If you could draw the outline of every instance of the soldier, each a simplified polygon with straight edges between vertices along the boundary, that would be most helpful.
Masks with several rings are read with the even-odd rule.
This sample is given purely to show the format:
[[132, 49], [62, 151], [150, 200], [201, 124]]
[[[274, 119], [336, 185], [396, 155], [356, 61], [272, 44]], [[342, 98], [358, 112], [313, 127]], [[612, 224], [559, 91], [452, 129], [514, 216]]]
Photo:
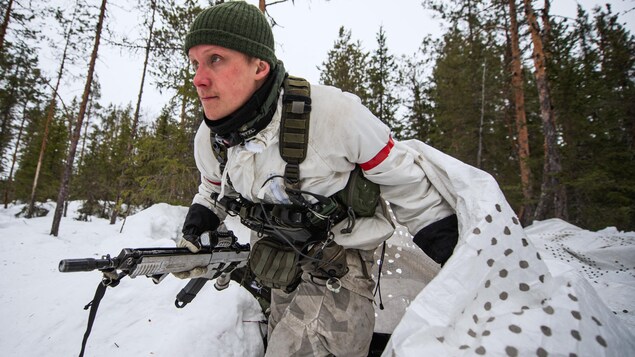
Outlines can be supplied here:
[[314, 356], [367, 356], [374, 326], [373, 289], [375, 284], [370, 275], [374, 250], [393, 234], [394, 228], [385, 201], [389, 202], [398, 222], [408, 228], [417, 244], [434, 260], [442, 264], [451, 254], [457, 240], [456, 215], [448, 203], [430, 183], [421, 167], [422, 155], [406, 143], [392, 139], [389, 128], [379, 120], [353, 95], [332, 87], [314, 84], [288, 75], [282, 62], [276, 58], [273, 34], [265, 16], [254, 6], [241, 1], [232, 1], [207, 8], [194, 20], [186, 37], [184, 48], [195, 70], [194, 83], [205, 115], [195, 138], [195, 159], [201, 175], [201, 184], [185, 219], [182, 236], [176, 244], [196, 252], [201, 248], [200, 234], [218, 228], [228, 213], [239, 214], [243, 223], [253, 230], [249, 267], [257, 282], [271, 289], [271, 309], [269, 317], [267, 356], [309, 355]]

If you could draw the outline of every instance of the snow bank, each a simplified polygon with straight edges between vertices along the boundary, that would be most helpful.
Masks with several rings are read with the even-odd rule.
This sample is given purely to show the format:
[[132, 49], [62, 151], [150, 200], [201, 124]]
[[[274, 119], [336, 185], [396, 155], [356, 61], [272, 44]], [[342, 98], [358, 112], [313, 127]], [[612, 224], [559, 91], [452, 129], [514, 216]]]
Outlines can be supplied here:
[[184, 219], [188, 211], [187, 207], [169, 205], [165, 203], [158, 203], [136, 214], [126, 218], [124, 223], [122, 232], [128, 236], [148, 237], [157, 240], [169, 239], [176, 240], [180, 235]]
[[[52, 209], [47, 217], [28, 219], [13, 217], [22, 208], [14, 206], [0, 210], [0, 249], [3, 253], [0, 265], [0, 312], [3, 322], [0, 326], [0, 350], [3, 356], [71, 356], [79, 353], [88, 315], [83, 308], [92, 298], [102, 275], [97, 272], [61, 273], [57, 270], [60, 259], [93, 257], [98, 258], [106, 254], [117, 254], [124, 247], [174, 246], [175, 232], [179, 231], [187, 209], [160, 204], [128, 217], [123, 233], [119, 233], [122, 222], [110, 226], [106, 220], [93, 218], [91, 222], [73, 221], [75, 205], [70, 205], [68, 217], [62, 220], [58, 239], [49, 235], [52, 219]], [[174, 307], [175, 296], [187, 282], [169, 276], [157, 286], [143, 276], [134, 279], [124, 278], [116, 288], [108, 288], [99, 308], [86, 351], [86, 356], [261, 356], [263, 352], [260, 321], [263, 317], [258, 304], [245, 290], [233, 284], [226, 291], [216, 292], [210, 283], [202, 290], [194, 301], [182, 309]]]

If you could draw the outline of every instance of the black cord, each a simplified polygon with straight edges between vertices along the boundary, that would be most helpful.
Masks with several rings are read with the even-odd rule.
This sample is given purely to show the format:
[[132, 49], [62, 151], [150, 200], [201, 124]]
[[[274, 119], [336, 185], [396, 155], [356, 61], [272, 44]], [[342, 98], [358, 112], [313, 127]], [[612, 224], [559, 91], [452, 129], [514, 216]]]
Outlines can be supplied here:
[[379, 303], [380, 310], [384, 310], [384, 308], [382, 298], [380, 285], [381, 273], [383, 265], [384, 257], [385, 259], [386, 242], [384, 241], [383, 243], [381, 256], [378, 267], [378, 276], [377, 283], [373, 296], [376, 296], [377, 292], [379, 292], [379, 297], [380, 305]]
[[[288, 193], [292, 193], [298, 196], [301, 196], [301, 194], [305, 194], [309, 195], [313, 197], [321, 203], [324, 204], [328, 204], [330, 200], [328, 197], [314, 193], [309, 191], [297, 190], [286, 187], [285, 191]], [[280, 175], [272, 175], [263, 182], [261, 188], [265, 186], [269, 181], [275, 178], [282, 178], [285, 183], [289, 184], [292, 182], [284, 176]], [[304, 199], [304, 205], [308, 206], [310, 203]]]
[[[296, 246], [292, 243], [290, 239], [285, 236], [285, 233], [278, 229], [273, 223], [268, 215], [263, 203], [260, 202], [263, 214], [267, 222], [278, 235], [280, 237], [299, 255], [314, 262], [323, 263], [328, 263], [328, 261], [323, 260], [312, 257], [305, 254], [302, 251], [298, 250]], [[312, 243], [308, 243], [302, 247], [303, 251], [307, 246]], [[319, 242], [315, 242], [315, 244], [319, 244]]]

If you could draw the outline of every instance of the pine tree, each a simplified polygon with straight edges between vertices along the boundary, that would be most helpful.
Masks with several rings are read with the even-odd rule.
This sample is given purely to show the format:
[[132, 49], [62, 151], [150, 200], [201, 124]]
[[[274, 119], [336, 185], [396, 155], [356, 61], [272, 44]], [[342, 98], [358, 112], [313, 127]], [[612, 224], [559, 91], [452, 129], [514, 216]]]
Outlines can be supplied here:
[[634, 155], [630, 137], [635, 95], [633, 82], [635, 45], [633, 37], [618, 21], [617, 15], [611, 13], [609, 8], [605, 11], [598, 8], [594, 19], [590, 20], [588, 14], [580, 7], [573, 28], [564, 23], [552, 23], [550, 54], [553, 58], [549, 63], [553, 100], [558, 112], [562, 129], [563, 181], [568, 187], [569, 222], [592, 229], [599, 229], [609, 225], [625, 229], [633, 229], [635, 222], [633, 211], [635, 197], [632, 165], [624, 164], [633, 161]]
[[431, 97], [431, 83], [425, 70], [431, 66], [436, 56], [436, 48], [440, 45], [429, 37], [425, 37], [420, 48], [412, 57], [403, 59], [404, 66], [401, 70], [403, 81], [401, 90], [405, 93], [403, 104], [405, 108], [404, 120], [399, 123], [399, 128], [402, 136], [406, 138], [414, 138], [433, 145], [433, 139], [437, 132], [438, 128], [434, 115], [434, 104]]
[[191, 24], [202, 9], [195, 0], [187, 0], [178, 3], [173, 0], [157, 1], [157, 9], [161, 25], [155, 29], [153, 37], [153, 60], [150, 72], [157, 79], [156, 83], [159, 90], [168, 90], [177, 94], [171, 100], [170, 105], [177, 109], [182, 129], [187, 130], [193, 135], [202, 115], [202, 109], [195, 89], [192, 84], [194, 74], [190, 66], [188, 57], [183, 51], [183, 42]]
[[[68, 144], [68, 139], [66, 126], [62, 118], [58, 115], [52, 121], [49, 126], [47, 155], [42, 159], [40, 175], [40, 184], [36, 196], [37, 202], [44, 202], [49, 199], [54, 199], [57, 195], [63, 170]], [[26, 201], [30, 200], [32, 184], [40, 150], [40, 145], [43, 135], [46, 114], [43, 107], [29, 113], [30, 119], [26, 129], [25, 137], [29, 139], [21, 150], [20, 163], [15, 175], [14, 195], [16, 199]], [[36, 215], [36, 209], [32, 214]]]
[[[140, 108], [149, 58], [151, 51], [152, 37], [154, 33], [155, 16], [157, 7], [156, 0], [150, 0], [151, 15], [149, 20], [148, 29], [148, 34], [146, 42], [145, 51], [144, 62], [142, 71], [140, 87], [133, 119], [132, 123], [131, 132], [124, 157], [123, 158], [123, 167], [121, 168], [121, 172], [117, 180], [117, 190], [115, 198], [115, 204], [110, 219], [110, 224], [114, 224], [118, 215], [120, 214], [122, 199], [123, 182], [125, 179], [124, 175], [130, 161], [133, 147], [133, 142], [136, 138], [140, 112]], [[129, 200], [126, 196], [125, 201]]]
[[[131, 141], [133, 117], [131, 106], [121, 108], [112, 104], [98, 115], [97, 122], [93, 125], [88, 135], [88, 144], [84, 159], [79, 167], [76, 182], [74, 186], [74, 197], [86, 200], [82, 207], [82, 215], [101, 215], [111, 208], [108, 203], [113, 201], [117, 194], [125, 193], [133, 187], [129, 181], [129, 172], [125, 172], [127, 167], [127, 147]], [[119, 173], [124, 172], [120, 186], [113, 185], [113, 173]], [[100, 200], [105, 202], [99, 205]]]
[[362, 49], [362, 45], [360, 41], [352, 42], [350, 30], [340, 27], [338, 37], [334, 44], [333, 49], [328, 52], [327, 61], [322, 63], [323, 68], [320, 68], [320, 81], [322, 84], [334, 86], [344, 91], [352, 93], [358, 96], [366, 106], [369, 104], [368, 74], [368, 53]]
[[[502, 154], [506, 157], [507, 148], [503, 151], [498, 149], [496, 137], [506, 135], [507, 131], [504, 127], [504, 121], [499, 117], [502, 113], [504, 99], [501, 95], [503, 84], [500, 79], [502, 75], [501, 55], [502, 51], [500, 47], [495, 45], [486, 46], [485, 42], [477, 36], [472, 39], [476, 42], [469, 42], [469, 37], [455, 27], [446, 34], [432, 74], [432, 99], [434, 103], [434, 114], [438, 129], [432, 139], [436, 146], [466, 162], [476, 166], [478, 159], [479, 143], [483, 141], [481, 163], [482, 168], [497, 169], [495, 157]], [[484, 136], [480, 140], [480, 132]], [[484, 63], [490, 63], [485, 68]]]
[[3, 22], [0, 28], [2, 32], [0, 55], [0, 154], [3, 158], [0, 162], [0, 172], [5, 172], [10, 163], [8, 159], [9, 155], [4, 156], [10, 149], [16, 133], [15, 129], [23, 116], [22, 109], [25, 100], [34, 101], [35, 97], [25, 99], [26, 93], [31, 93], [30, 87], [35, 87], [36, 91], [41, 90], [42, 80], [38, 67], [37, 48], [33, 43], [39, 36], [39, 32], [30, 25], [34, 15], [29, 15], [31, 3], [17, 9], [13, 3], [1, 5]]
[[529, 136], [525, 107], [525, 97], [523, 85], [523, 73], [518, 20], [517, 19], [516, 0], [509, 0], [509, 43], [511, 50], [511, 59], [510, 63], [511, 81], [514, 103], [517, 140], [517, 147], [521, 187], [523, 202], [519, 210], [518, 216], [523, 224], [529, 224], [533, 215], [533, 182], [531, 168], [529, 164], [530, 153]]
[[399, 75], [395, 57], [389, 53], [386, 42], [386, 35], [382, 26], [376, 36], [377, 42], [377, 49], [373, 51], [368, 69], [369, 91], [368, 107], [374, 115], [393, 129], [394, 134], [398, 139], [403, 137], [396, 117], [398, 105], [400, 104], [396, 91], [396, 85], [399, 80]]
[[567, 219], [566, 196], [566, 191], [560, 180], [562, 170], [560, 154], [557, 142], [557, 133], [555, 113], [550, 96], [549, 81], [547, 74], [546, 57], [543, 40], [540, 34], [540, 28], [530, 0], [524, 0], [525, 12], [529, 27], [533, 46], [533, 53], [532, 57], [534, 62], [536, 83], [539, 92], [540, 104], [540, 110], [543, 123], [544, 147], [545, 147], [543, 167], [543, 174], [540, 195], [535, 214], [535, 219], [542, 219], [553, 217]]
[[[14, 174], [21, 158], [21, 152], [27, 140], [26, 130], [41, 104], [40, 100], [42, 93], [43, 87], [47, 80], [43, 77], [39, 68], [38, 55], [38, 41], [41, 37], [41, 33], [31, 25], [33, 18], [32, 4], [21, 4], [16, 8], [15, 3], [11, 2], [2, 6], [3, 20], [1, 31], [0, 48], [0, 154], [2, 158], [0, 162], [0, 173], [3, 173], [3, 179], [0, 183], [4, 192], [4, 202], [5, 208], [13, 198], [14, 186]], [[41, 13], [46, 14], [48, 9], [43, 8]]]
[[55, 18], [65, 27], [64, 40], [64, 49], [62, 53], [60, 63], [55, 81], [50, 98], [50, 102], [48, 106], [43, 135], [41, 139], [41, 147], [33, 179], [32, 189], [27, 212], [25, 216], [28, 218], [33, 215], [35, 208], [36, 194], [42, 163], [46, 150], [48, 138], [49, 127], [54, 116], [58, 98], [58, 92], [61, 81], [64, 74], [64, 70], [67, 63], [69, 51], [72, 51], [74, 46], [72, 39], [74, 28], [74, 24], [78, 9], [78, 3], [76, 3], [70, 20], [66, 20], [62, 12], [58, 10], [55, 14]]
[[18, 159], [19, 153], [24, 146], [24, 140], [26, 128], [28, 124], [28, 120], [37, 115], [38, 114], [34, 114], [37, 109], [28, 109], [27, 105], [30, 104], [25, 100], [22, 110], [22, 119], [19, 126], [16, 140], [14, 145], [10, 168], [6, 181], [4, 189], [4, 207], [7, 208], [9, 203], [13, 198], [14, 172]]
[[173, 119], [170, 111], [165, 107], [153, 128], [139, 137], [138, 150], [133, 167], [135, 172], [134, 178], [139, 188], [132, 197], [132, 203], [146, 207], [158, 202], [164, 202], [172, 204], [189, 205], [192, 197], [196, 192], [200, 177], [195, 165], [191, 147], [192, 143], [191, 136], [184, 134], [177, 122]]
[[67, 197], [72, 169], [74, 165], [74, 160], [85, 113], [93, 77], [96, 60], [105, 16], [107, 0], [102, 0], [95, 36], [95, 40], [91, 56], [83, 94], [77, 121], [71, 139], [69, 152], [67, 157], [65, 170], [60, 188], [52, 226], [50, 234], [56, 236], [58, 235], [62, 212], [64, 203]]
[[[430, 0], [423, 2], [425, 6], [435, 11], [440, 18], [448, 22], [449, 27], [440, 44], [431, 76], [430, 97], [433, 108], [434, 131], [429, 134], [429, 142], [436, 147], [465, 162], [489, 172], [496, 178], [506, 194], [518, 190], [518, 169], [515, 148], [511, 140], [514, 134], [513, 123], [509, 119], [509, 99], [510, 85], [504, 60], [507, 58], [503, 29], [500, 25], [502, 2], [482, 0], [462, 1], [440, 1]], [[513, 205], [517, 204], [518, 199], [513, 194]]]
[[0, 26], [0, 52], [1, 54], [4, 48], [5, 36], [7, 31], [8, 25], [11, 19], [11, 13], [14, 1], [13, 0], [9, 0], [9, 1], [6, 5], [6, 9], [4, 10], [4, 14], [2, 23]]

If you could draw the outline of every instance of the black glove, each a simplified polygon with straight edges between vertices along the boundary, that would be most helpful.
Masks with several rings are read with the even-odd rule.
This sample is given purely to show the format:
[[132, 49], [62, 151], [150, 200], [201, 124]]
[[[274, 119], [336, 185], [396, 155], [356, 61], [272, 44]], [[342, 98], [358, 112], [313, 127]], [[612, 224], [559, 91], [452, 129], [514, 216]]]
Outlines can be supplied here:
[[413, 241], [431, 258], [440, 265], [444, 264], [452, 254], [455, 247], [458, 241], [458, 225], [457, 216], [454, 214], [431, 224], [420, 230], [414, 237]]
[[191, 252], [196, 253], [201, 249], [200, 235], [206, 231], [213, 231], [217, 229], [220, 224], [220, 220], [216, 214], [208, 208], [200, 204], [194, 203], [190, 207], [185, 219], [182, 231], [183, 235], [177, 242], [177, 247], [187, 247]]

